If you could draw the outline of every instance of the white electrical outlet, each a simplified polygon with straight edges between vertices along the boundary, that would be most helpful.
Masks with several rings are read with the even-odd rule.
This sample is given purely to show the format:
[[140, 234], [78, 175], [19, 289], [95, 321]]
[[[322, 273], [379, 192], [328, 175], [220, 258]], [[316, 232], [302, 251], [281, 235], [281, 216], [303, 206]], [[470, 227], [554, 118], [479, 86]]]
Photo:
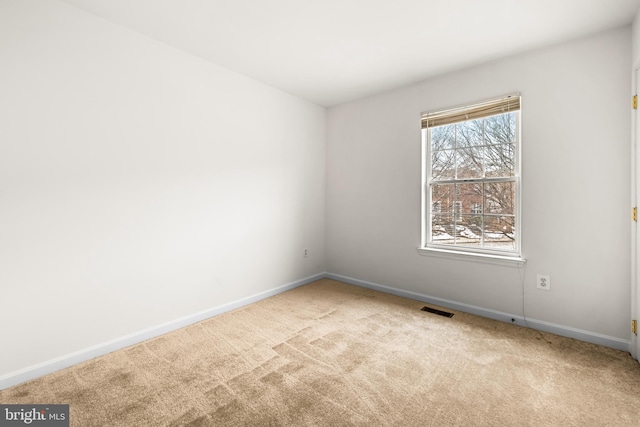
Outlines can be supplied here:
[[303, 256], [304, 258], [308, 257], [309, 253], [308, 249], [307, 250], [305, 247]]
[[537, 282], [537, 288], [540, 289], [549, 291], [550, 289], [550, 277], [551, 276], [538, 274], [536, 284]]

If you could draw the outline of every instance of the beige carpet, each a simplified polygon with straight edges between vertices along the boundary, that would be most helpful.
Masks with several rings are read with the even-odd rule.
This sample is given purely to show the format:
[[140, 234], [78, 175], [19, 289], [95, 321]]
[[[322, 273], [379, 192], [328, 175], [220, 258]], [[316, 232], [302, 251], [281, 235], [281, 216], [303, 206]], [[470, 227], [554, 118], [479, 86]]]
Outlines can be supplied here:
[[284, 425], [347, 426], [640, 426], [640, 366], [627, 353], [458, 312], [451, 319], [421, 311], [423, 303], [327, 280], [321, 280], [189, 327], [0, 392], [0, 403], [70, 403], [71, 426], [271, 426]]

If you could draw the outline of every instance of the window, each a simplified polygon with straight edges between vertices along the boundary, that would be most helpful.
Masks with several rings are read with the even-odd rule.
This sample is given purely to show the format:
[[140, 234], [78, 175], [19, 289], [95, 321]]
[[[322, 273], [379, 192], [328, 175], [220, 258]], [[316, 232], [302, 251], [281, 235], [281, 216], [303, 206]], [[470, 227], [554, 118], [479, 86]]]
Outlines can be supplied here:
[[444, 249], [464, 252], [494, 254], [520, 257], [520, 178], [519, 174], [520, 156], [520, 95], [513, 95], [502, 98], [458, 108], [422, 114], [423, 154], [423, 248]]
[[459, 221], [461, 220], [462, 206], [462, 202], [458, 200], [453, 202], [454, 204], [454, 218], [457, 220], [455, 221]]

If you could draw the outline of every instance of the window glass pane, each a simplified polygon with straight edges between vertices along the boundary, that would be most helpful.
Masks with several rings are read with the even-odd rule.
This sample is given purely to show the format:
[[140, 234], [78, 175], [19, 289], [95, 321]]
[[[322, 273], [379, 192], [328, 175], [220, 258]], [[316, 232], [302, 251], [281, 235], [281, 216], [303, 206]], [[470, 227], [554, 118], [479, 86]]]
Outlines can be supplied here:
[[450, 214], [443, 215], [432, 215], [431, 222], [431, 239], [434, 243], [443, 244], [453, 244], [455, 243], [453, 235], [454, 225], [453, 216]]
[[432, 150], [438, 150], [451, 149], [455, 148], [455, 124], [451, 125], [447, 125], [443, 126], [435, 127], [431, 129], [431, 144]]
[[437, 206], [442, 213], [453, 213], [454, 189], [454, 184], [435, 184], [431, 186], [431, 193], [432, 207]]
[[463, 122], [457, 124], [456, 135], [457, 148], [483, 145], [483, 119], [476, 119]]
[[467, 214], [478, 213], [472, 211], [475, 207], [476, 211], [479, 207], [480, 212], [483, 198], [483, 183], [470, 183], [468, 184], [456, 184], [456, 201], [460, 203], [461, 207], [460, 213]]
[[515, 144], [500, 144], [498, 145], [490, 145], [485, 148], [485, 154], [486, 158], [485, 163], [485, 177], [507, 177], [514, 176], [515, 172]]
[[450, 179], [455, 177], [455, 150], [447, 150], [443, 151], [436, 151], [432, 153], [432, 179]]
[[487, 117], [485, 119], [485, 139], [488, 144], [493, 144], [516, 143], [516, 112], [512, 113], [508, 113]]
[[515, 215], [515, 182], [499, 182], [497, 183], [484, 183], [484, 194], [485, 198], [484, 207], [484, 212], [487, 214], [492, 214]]
[[457, 178], [483, 178], [483, 157], [484, 147], [470, 147], [456, 150], [456, 156]]
[[484, 246], [489, 249], [508, 250], [516, 250], [515, 233], [515, 218], [512, 216], [486, 216], [484, 220]]
[[462, 215], [456, 219], [456, 229], [455, 236], [457, 245], [480, 247], [481, 243], [482, 227], [482, 217], [473, 215]]
[[459, 220], [460, 220], [462, 209], [462, 202], [460, 201], [454, 201], [454, 205], [453, 203], [454, 208], [453, 213], [454, 211], [454, 220], [458, 221]]

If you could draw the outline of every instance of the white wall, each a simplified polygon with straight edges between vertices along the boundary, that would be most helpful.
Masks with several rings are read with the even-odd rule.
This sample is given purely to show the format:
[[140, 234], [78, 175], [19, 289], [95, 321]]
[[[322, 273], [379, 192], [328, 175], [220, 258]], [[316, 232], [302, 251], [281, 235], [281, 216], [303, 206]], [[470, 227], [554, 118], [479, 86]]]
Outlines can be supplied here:
[[[327, 272], [411, 292], [514, 315], [522, 315], [524, 290], [525, 315], [540, 325], [545, 321], [568, 331], [575, 329], [627, 346], [629, 338], [630, 222], [630, 115], [629, 111], [631, 30], [627, 27], [565, 44], [512, 57], [435, 78], [408, 87], [331, 108], [328, 114], [327, 186]], [[420, 113], [516, 92], [522, 93], [523, 254], [528, 260], [524, 269], [419, 255], [416, 250], [420, 241]], [[551, 292], [536, 290], [535, 274], [551, 275]]]
[[[0, 287], [0, 376], [189, 315], [324, 272], [325, 109], [206, 62], [57, 1], [45, 0], [3, 0], [0, 4]], [[310, 256], [303, 260], [303, 248], [309, 248]]]

